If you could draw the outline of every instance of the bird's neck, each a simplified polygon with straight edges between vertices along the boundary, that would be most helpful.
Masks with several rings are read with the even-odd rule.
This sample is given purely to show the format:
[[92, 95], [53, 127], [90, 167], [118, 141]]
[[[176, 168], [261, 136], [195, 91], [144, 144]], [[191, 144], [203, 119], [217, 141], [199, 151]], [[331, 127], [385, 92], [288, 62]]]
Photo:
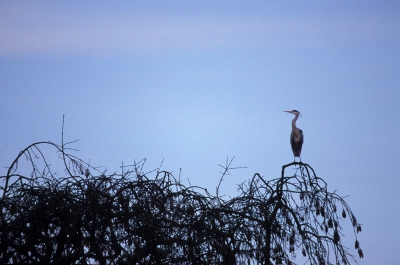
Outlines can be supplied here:
[[296, 131], [297, 129], [296, 124], [297, 118], [298, 120], [298, 115], [296, 115], [294, 119], [292, 121], [292, 129]]

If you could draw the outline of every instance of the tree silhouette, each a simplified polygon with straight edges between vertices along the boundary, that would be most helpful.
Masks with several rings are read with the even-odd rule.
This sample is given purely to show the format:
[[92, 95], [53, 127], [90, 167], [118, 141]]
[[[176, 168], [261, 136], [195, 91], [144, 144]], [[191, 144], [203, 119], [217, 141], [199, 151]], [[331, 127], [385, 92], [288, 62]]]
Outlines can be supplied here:
[[[239, 195], [227, 200], [218, 195], [219, 185], [215, 196], [203, 188], [184, 185], [169, 172], [159, 170], [143, 173], [145, 159], [130, 165], [121, 165], [121, 172], [108, 175], [69, 153], [72, 149], [66, 147], [73, 142], [58, 145], [51, 142], [38, 142], [32, 144], [19, 153], [2, 179], [0, 209], [0, 263], [128, 264], [295, 264], [297, 254], [301, 253], [310, 264], [348, 264], [356, 259], [347, 247], [341, 245], [342, 226], [347, 218], [355, 235], [355, 247], [360, 257], [364, 257], [357, 238], [357, 233], [361, 231], [361, 225], [344, 199], [335, 192], [328, 191], [326, 182], [317, 176], [310, 165], [300, 162], [295, 162], [282, 166], [281, 176], [270, 180], [257, 173], [249, 180], [239, 185]], [[65, 176], [60, 176], [55, 172], [42, 151], [44, 147], [54, 148], [62, 162]], [[21, 174], [24, 157], [28, 163], [30, 175]], [[225, 171], [221, 178], [232, 169], [231, 161], [224, 166]], [[155, 176], [151, 179], [147, 176], [151, 174]]]

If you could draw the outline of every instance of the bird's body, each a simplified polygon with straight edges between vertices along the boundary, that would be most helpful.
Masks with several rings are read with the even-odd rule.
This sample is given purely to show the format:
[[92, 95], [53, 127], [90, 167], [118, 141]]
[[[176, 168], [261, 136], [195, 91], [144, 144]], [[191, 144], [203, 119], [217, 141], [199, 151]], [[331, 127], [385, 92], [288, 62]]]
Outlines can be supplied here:
[[294, 157], [300, 157], [301, 152], [304, 139], [303, 131], [300, 129], [296, 127], [296, 122], [300, 114], [301, 113], [296, 110], [291, 110], [293, 111], [284, 111], [295, 115], [294, 119], [292, 121], [292, 129], [290, 137], [290, 141]]

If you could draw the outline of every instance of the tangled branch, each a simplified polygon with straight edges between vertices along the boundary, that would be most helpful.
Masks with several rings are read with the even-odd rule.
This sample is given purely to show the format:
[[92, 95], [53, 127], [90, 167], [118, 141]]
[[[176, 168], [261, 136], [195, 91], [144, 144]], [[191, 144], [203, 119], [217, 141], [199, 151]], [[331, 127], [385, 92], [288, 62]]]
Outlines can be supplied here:
[[[311, 166], [298, 161], [282, 166], [282, 174], [279, 178], [268, 180], [256, 172], [250, 180], [239, 185], [241, 194], [228, 200], [219, 197], [218, 192], [223, 176], [229, 171], [232, 159], [226, 166], [215, 195], [211, 195], [206, 189], [184, 185], [169, 172], [158, 169], [153, 172], [155, 176], [151, 180], [143, 171], [144, 160], [121, 168], [121, 172], [107, 175], [67, 152], [66, 144], [59, 145], [49, 142], [37, 142], [24, 149], [12, 163], [5, 175], [0, 177], [2, 182], [0, 208], [0, 263], [128, 264], [293, 264], [297, 253], [301, 253], [312, 264], [348, 264], [355, 258], [341, 242], [342, 223], [348, 215], [355, 237], [355, 246], [361, 258], [363, 254], [358, 242], [357, 233], [361, 231], [361, 225], [344, 199], [334, 192], [328, 191], [326, 182], [317, 176]], [[61, 177], [55, 173], [42, 152], [42, 146], [54, 147], [63, 164], [65, 176]], [[30, 168], [29, 177], [21, 173], [20, 166], [24, 156]], [[285, 176], [288, 168], [295, 169], [293, 175]]]

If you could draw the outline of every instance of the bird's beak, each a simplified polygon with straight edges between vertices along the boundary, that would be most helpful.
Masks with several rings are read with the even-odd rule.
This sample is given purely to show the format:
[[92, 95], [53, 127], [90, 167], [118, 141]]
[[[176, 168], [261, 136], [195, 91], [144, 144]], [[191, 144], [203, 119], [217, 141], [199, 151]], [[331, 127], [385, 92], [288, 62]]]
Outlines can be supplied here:
[[292, 113], [292, 111], [291, 111], [285, 111], [283, 112]]

